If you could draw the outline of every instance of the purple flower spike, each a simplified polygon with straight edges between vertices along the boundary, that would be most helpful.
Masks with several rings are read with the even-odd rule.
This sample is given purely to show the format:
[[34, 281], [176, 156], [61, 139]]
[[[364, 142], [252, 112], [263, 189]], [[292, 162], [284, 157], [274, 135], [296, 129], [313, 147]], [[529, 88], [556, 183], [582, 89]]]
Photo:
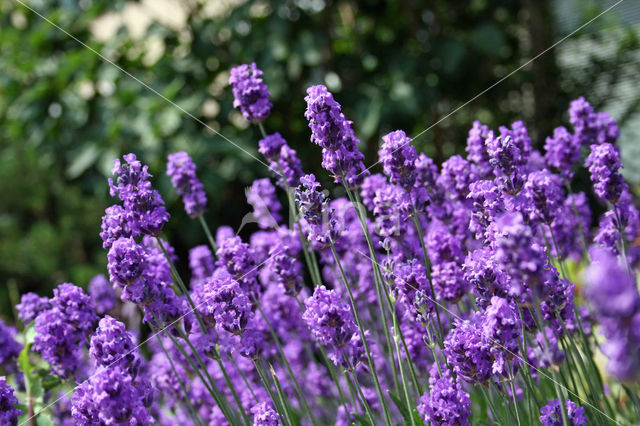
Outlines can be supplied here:
[[214, 271], [214, 259], [211, 251], [207, 245], [200, 245], [193, 248], [189, 251], [189, 265], [192, 273], [192, 277], [197, 280], [202, 280], [211, 276]]
[[10, 363], [14, 362], [22, 349], [22, 345], [15, 340], [17, 332], [16, 328], [5, 325], [3, 321], [0, 318], [0, 367], [4, 366], [8, 367]]
[[14, 389], [6, 383], [6, 377], [0, 377], [0, 424], [13, 426], [17, 424], [19, 416], [23, 414], [23, 412], [14, 406], [19, 403], [14, 393]]
[[488, 178], [492, 170], [492, 167], [489, 162], [489, 157], [485, 145], [485, 141], [489, 135], [489, 130], [488, 126], [484, 125], [479, 121], [475, 120], [468, 134], [466, 149], [467, 154], [467, 159], [478, 167], [479, 175], [483, 178]]
[[93, 304], [98, 314], [101, 315], [113, 309], [116, 305], [116, 294], [113, 288], [107, 280], [104, 275], [100, 274], [95, 276], [89, 281], [88, 290]]
[[539, 221], [549, 225], [554, 219], [562, 205], [565, 198], [561, 179], [544, 168], [543, 170], [530, 173], [524, 187], [524, 195], [526, 202], [524, 209], [528, 213], [531, 220]]
[[306, 310], [303, 315], [303, 319], [317, 342], [328, 350], [329, 358], [337, 365], [341, 365], [348, 369], [354, 369], [364, 356], [364, 352], [357, 327], [354, 321], [352, 312], [348, 304], [342, 300], [334, 290], [328, 290], [323, 286], [315, 287], [314, 294], [305, 301]]
[[347, 120], [341, 110], [340, 104], [335, 101], [332, 94], [322, 85], [308, 87], [306, 96], [307, 108], [305, 114], [312, 132], [311, 141], [323, 148], [323, 167], [333, 175], [336, 183], [342, 183], [343, 178], [350, 187], [358, 186], [366, 174], [366, 170], [362, 161], [364, 157], [357, 146], [360, 142], [356, 137], [351, 126], [352, 122]]
[[444, 369], [441, 376], [436, 370], [429, 380], [430, 384], [429, 393], [425, 393], [421, 398], [417, 407], [418, 412], [424, 421], [435, 426], [470, 426], [469, 417], [472, 413], [470, 409], [471, 403], [470, 397], [452, 377], [448, 369]]
[[570, 121], [574, 128], [575, 135], [581, 146], [586, 146], [595, 142], [597, 129], [597, 116], [592, 107], [585, 99], [584, 97], [579, 97], [570, 103], [569, 113]]
[[547, 137], [544, 147], [545, 151], [545, 161], [548, 166], [554, 168], [565, 180], [570, 181], [573, 177], [572, 167], [580, 160], [580, 141], [569, 132], [562, 126], [554, 129], [553, 137]]
[[485, 311], [483, 319], [482, 328], [484, 334], [490, 342], [494, 345], [494, 349], [501, 351], [504, 347], [508, 352], [504, 354], [508, 359], [517, 354], [519, 347], [519, 340], [521, 336], [521, 323], [517, 309], [513, 304], [502, 298], [495, 296], [491, 298], [490, 304]]
[[444, 345], [444, 353], [448, 360], [453, 366], [454, 370], [459, 377], [470, 383], [483, 383], [490, 379], [493, 374], [493, 367], [494, 359], [491, 350], [491, 345], [484, 336], [481, 326], [475, 318], [474, 320], [456, 321], [456, 327], [450, 331], [445, 340]]
[[592, 182], [594, 182], [594, 190], [597, 196], [614, 204], [617, 202], [621, 195], [626, 189], [626, 184], [623, 177], [619, 171], [623, 166], [620, 160], [620, 155], [618, 149], [609, 143], [605, 143], [600, 145], [591, 144], [591, 152], [585, 161], [585, 165], [589, 170]]
[[50, 303], [49, 299], [45, 297], [41, 297], [34, 293], [26, 293], [21, 296], [21, 303], [15, 306], [18, 312], [18, 318], [26, 324], [32, 322], [37, 316], [41, 312], [49, 308], [50, 307]]
[[276, 189], [268, 178], [256, 179], [246, 193], [248, 203], [253, 207], [253, 214], [258, 223], [259, 227], [263, 229], [270, 229], [278, 227], [278, 222], [282, 220], [280, 213], [282, 207], [276, 195]]
[[303, 175], [301, 162], [297, 155], [296, 151], [289, 147], [287, 143], [280, 134], [276, 132], [259, 141], [259, 152], [264, 155], [269, 162], [270, 169], [277, 180], [277, 184], [283, 188], [296, 188], [299, 184], [300, 179]]
[[108, 254], [108, 267], [110, 281], [121, 288], [130, 285], [139, 279], [143, 272], [146, 259], [146, 253], [143, 247], [137, 243], [133, 238], [118, 238], [113, 244]]
[[269, 100], [270, 94], [267, 87], [262, 78], [263, 72], [258, 68], [255, 63], [243, 64], [233, 68], [230, 71], [229, 83], [232, 87], [234, 97], [233, 108], [239, 108], [245, 118], [253, 123], [259, 123], [265, 120], [268, 116], [271, 110], [272, 105]]
[[201, 301], [197, 302], [198, 309], [204, 319], [208, 324], [215, 325], [218, 329], [223, 330], [236, 335], [241, 335], [252, 315], [252, 305], [250, 300], [246, 293], [241, 288], [239, 283], [227, 274], [222, 273], [208, 280], [204, 285], [201, 291]]
[[401, 130], [397, 130], [382, 137], [383, 142], [382, 147], [378, 152], [380, 160], [383, 166], [384, 173], [390, 178], [391, 183], [399, 185], [406, 191], [410, 191], [412, 189], [416, 179], [415, 170], [415, 162], [417, 158], [417, 152], [415, 147], [411, 145], [411, 139]]
[[207, 198], [203, 185], [196, 175], [196, 166], [190, 157], [186, 152], [176, 152], [168, 156], [167, 167], [167, 174], [171, 179], [172, 184], [182, 198], [187, 214], [192, 217], [196, 217], [202, 214], [206, 208]]
[[126, 370], [135, 367], [136, 354], [132, 336], [126, 329], [123, 323], [107, 315], [99, 321], [98, 328], [91, 338], [89, 352], [90, 355], [97, 365], [109, 368], [116, 365]]
[[[540, 409], [540, 422], [545, 426], [563, 426], [563, 417], [561, 411], [562, 408], [559, 399], [550, 400], [549, 403]], [[568, 426], [587, 426], [587, 419], [584, 408], [579, 406], [568, 398], [565, 402], [565, 407], [568, 419]]]
[[251, 408], [251, 412], [253, 415], [253, 426], [278, 426], [282, 424], [279, 415], [273, 409], [270, 404], [266, 402], [261, 403], [257, 404]]
[[301, 184], [296, 190], [296, 204], [306, 224], [306, 230], [308, 239], [318, 247], [328, 247], [337, 237], [336, 224], [333, 215], [333, 210], [329, 208], [329, 202], [324, 193], [320, 191], [320, 185], [315, 179], [312, 173], [301, 178]]
[[121, 237], [137, 236], [139, 234], [133, 235], [128, 222], [129, 218], [125, 209], [120, 205], [115, 204], [105, 209], [105, 214], [102, 218], [102, 225], [101, 223], [102, 232], [99, 234], [103, 241], [103, 249], [109, 249], [115, 240]]

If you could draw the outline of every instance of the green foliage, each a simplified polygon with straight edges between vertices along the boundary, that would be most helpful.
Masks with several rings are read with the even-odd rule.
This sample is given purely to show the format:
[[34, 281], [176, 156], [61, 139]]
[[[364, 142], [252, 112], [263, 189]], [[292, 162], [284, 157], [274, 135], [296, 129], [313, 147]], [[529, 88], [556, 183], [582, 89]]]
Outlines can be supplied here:
[[[529, 23], [534, 12], [550, 17], [550, 3], [546, 1], [529, 6], [503, 1], [470, 1], [459, 7], [450, 2], [329, 0], [320, 11], [311, 7], [326, 2], [250, 1], [215, 15], [211, 6], [226, 3], [194, 1], [183, 3], [184, 22], [170, 25], [154, 18], [138, 37], [124, 26], [101, 41], [92, 31], [106, 14], [121, 16], [132, 5], [124, 1], [56, 2], [42, 0], [29, 3], [33, 8], [178, 105], [256, 156], [258, 135], [232, 108], [231, 92], [226, 86], [229, 67], [254, 60], [264, 71], [274, 102], [273, 114], [265, 124], [268, 131], [280, 131], [299, 152], [307, 171], [319, 171], [319, 149], [308, 142], [309, 134], [303, 114], [305, 89], [310, 84], [325, 83], [335, 94], [355, 128], [370, 165], [375, 161], [380, 135], [400, 127], [412, 135], [422, 131], [537, 53], [530, 42], [537, 33], [548, 34], [547, 46], [555, 39], [551, 18], [538, 28]], [[106, 182], [114, 157], [134, 151], [149, 167], [172, 215], [166, 236], [176, 245], [184, 269], [187, 248], [204, 242], [197, 225], [189, 220], [163, 172], [167, 153], [186, 149], [196, 161], [210, 199], [207, 219], [213, 228], [223, 223], [238, 226], [238, 219], [249, 211], [240, 188], [269, 173], [263, 166], [148, 89], [19, 4], [11, 1], [0, 3], [0, 181], [4, 183], [0, 228], [0, 281], [16, 280], [22, 293], [31, 290], [48, 295], [53, 285], [66, 280], [83, 286], [94, 273], [104, 272], [105, 256], [98, 234], [103, 211], [110, 203]], [[538, 75], [535, 68], [520, 71], [423, 135], [415, 145], [437, 160], [463, 150], [466, 133], [476, 118], [494, 127], [523, 117], [539, 144], [570, 99], [583, 91], [589, 76], [560, 74], [552, 51], [535, 62], [556, 75]], [[628, 35], [618, 47], [620, 53], [597, 63], [593, 71], [607, 73], [639, 46], [637, 38]], [[0, 300], [7, 300], [5, 286], [0, 286]], [[0, 312], [9, 313], [6, 301]]]

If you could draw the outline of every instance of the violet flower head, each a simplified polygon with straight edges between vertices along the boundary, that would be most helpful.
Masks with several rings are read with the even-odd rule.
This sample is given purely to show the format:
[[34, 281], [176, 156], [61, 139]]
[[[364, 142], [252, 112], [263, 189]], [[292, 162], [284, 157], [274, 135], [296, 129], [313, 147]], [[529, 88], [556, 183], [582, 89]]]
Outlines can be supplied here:
[[600, 112], [596, 114], [596, 125], [598, 130], [596, 140], [598, 144], [607, 143], [614, 144], [618, 139], [620, 135], [620, 131], [618, 126], [616, 120], [612, 118], [610, 114], [606, 112]]
[[244, 291], [253, 296], [258, 296], [259, 292], [259, 284], [257, 280], [257, 273], [256, 260], [249, 244], [243, 242], [239, 236], [234, 236], [223, 241], [219, 246], [217, 254], [219, 259], [216, 262], [216, 266], [225, 270], [235, 280], [239, 283]]
[[22, 345], [15, 340], [15, 336], [17, 335], [17, 330], [15, 327], [7, 326], [0, 318], [0, 367], [6, 366], [15, 361], [22, 349]]
[[302, 265], [298, 259], [288, 254], [281, 245], [277, 245], [274, 250], [274, 254], [268, 262], [268, 266], [272, 273], [277, 284], [281, 286], [286, 295], [294, 297], [299, 293], [302, 288], [303, 279], [302, 278]]
[[538, 221], [550, 225], [557, 214], [563, 203], [565, 198], [560, 177], [550, 172], [546, 169], [530, 173], [524, 186], [524, 197], [526, 201], [524, 205], [524, 210], [528, 213], [531, 220]]
[[613, 210], [608, 210], [601, 216], [598, 231], [594, 238], [594, 242], [601, 247], [606, 248], [615, 255], [619, 255], [619, 245], [623, 238], [623, 234], [628, 243], [633, 246], [633, 242], [636, 238], [640, 229], [640, 214], [633, 203], [631, 195], [626, 189], [621, 195]]
[[302, 317], [317, 342], [328, 350], [329, 358], [337, 365], [342, 365], [346, 368], [353, 369], [363, 359], [364, 351], [361, 345], [360, 336], [349, 305], [343, 301], [335, 290], [328, 290], [322, 285], [315, 288], [314, 294], [305, 301], [306, 309]]
[[313, 173], [302, 177], [300, 186], [296, 189], [295, 200], [301, 215], [307, 225], [306, 229], [308, 239], [318, 247], [327, 247], [338, 237], [336, 229], [336, 225], [333, 210], [329, 208], [329, 200], [320, 189], [320, 185], [315, 179]]
[[349, 186], [354, 187], [360, 184], [365, 175], [366, 170], [362, 161], [364, 157], [357, 146], [360, 142], [356, 137], [351, 126], [352, 122], [347, 120], [341, 110], [340, 104], [334, 100], [333, 95], [322, 85], [308, 87], [306, 96], [307, 108], [305, 114], [312, 132], [311, 141], [323, 148], [323, 167], [333, 175], [336, 183], [342, 183], [343, 178]]
[[278, 426], [282, 424], [280, 417], [276, 411], [272, 407], [268, 402], [263, 402], [255, 405], [251, 408], [251, 412], [253, 416], [253, 426]]
[[411, 145], [411, 140], [403, 130], [397, 130], [382, 137], [383, 143], [381, 148], [378, 153], [384, 172], [390, 179], [391, 183], [399, 185], [406, 191], [410, 191], [413, 187], [416, 179], [415, 172], [415, 162], [417, 158], [417, 151], [415, 147]]
[[489, 157], [489, 164], [496, 170], [508, 176], [515, 171], [516, 166], [522, 163], [522, 153], [510, 135], [504, 136], [496, 136], [491, 130], [485, 142], [485, 146]]
[[591, 105], [586, 101], [584, 97], [580, 97], [570, 102], [569, 112], [570, 122], [574, 128], [575, 135], [580, 145], [585, 146], [596, 142], [597, 122], [597, 116]]
[[200, 245], [193, 248], [189, 251], [189, 265], [192, 273], [192, 277], [197, 280], [201, 280], [210, 277], [214, 271], [214, 259], [211, 251], [207, 245]]
[[592, 264], [587, 268], [585, 296], [592, 305], [602, 327], [606, 340], [601, 347], [603, 352], [609, 361], [607, 367], [610, 374], [622, 381], [633, 380], [640, 377], [640, 361], [637, 356], [640, 350], [640, 335], [636, 332], [640, 322], [640, 296], [636, 284], [618, 258], [605, 249], [595, 248], [591, 250]]
[[202, 300], [197, 301], [198, 310], [206, 323], [211, 325], [215, 325], [217, 329], [226, 331], [235, 335], [241, 335], [252, 315], [252, 304], [247, 294], [241, 287], [239, 283], [228, 274], [222, 273], [216, 275], [205, 282], [201, 291], [201, 296]]
[[102, 222], [101, 227], [102, 231], [99, 235], [103, 241], [103, 249], [109, 249], [118, 238], [123, 237], [137, 236], [138, 234], [132, 236], [132, 231], [128, 223], [129, 218], [125, 209], [121, 205], [115, 204], [105, 209], [105, 214], [102, 218]]
[[34, 293], [30, 292], [22, 295], [20, 303], [16, 305], [16, 309], [18, 312], [18, 318], [26, 325], [33, 321], [39, 313], [49, 308], [50, 306], [50, 302], [48, 298], [39, 296]]
[[111, 310], [116, 306], [117, 296], [113, 288], [104, 275], [100, 274], [94, 277], [89, 281], [88, 288], [89, 295], [95, 308], [97, 314], [101, 315]]
[[615, 205], [626, 188], [626, 184], [622, 175], [618, 172], [623, 166], [620, 160], [620, 155], [618, 149], [609, 143], [605, 143], [600, 145], [592, 144], [591, 151], [586, 160], [584, 165], [588, 168], [591, 175], [591, 179], [594, 184], [594, 190], [597, 196]]
[[433, 263], [440, 263], [450, 261], [460, 261], [463, 257], [461, 242], [458, 236], [452, 234], [444, 223], [437, 221], [431, 223], [425, 239], [425, 241], [429, 257]]
[[18, 401], [14, 393], [14, 389], [6, 383], [6, 377], [0, 377], [0, 424], [12, 426], [17, 425], [18, 417], [24, 413], [16, 407]]
[[115, 285], [122, 288], [127, 286], [138, 280], [142, 274], [145, 267], [146, 257], [146, 253], [143, 247], [137, 243], [133, 238], [126, 238], [122, 237], [114, 242], [107, 255], [108, 261], [107, 267], [110, 281]]
[[421, 417], [425, 422], [436, 426], [470, 426], [469, 418], [472, 414], [470, 409], [471, 403], [469, 395], [463, 390], [461, 385], [456, 380], [452, 378], [448, 369], [444, 369], [441, 376], [436, 370], [435, 376], [430, 377], [430, 387], [429, 392], [421, 396], [417, 409]]
[[432, 270], [432, 281], [437, 300], [445, 300], [454, 303], [461, 299], [465, 295], [469, 287], [469, 283], [465, 280], [464, 275], [459, 263], [455, 261], [446, 261], [439, 263], [434, 263]]
[[150, 397], [148, 384], [143, 383], [139, 380], [135, 380], [122, 368], [115, 366], [110, 368], [102, 367], [86, 381], [77, 388], [72, 398], [72, 415], [78, 425], [107, 424], [153, 424], [153, 420], [146, 408], [151, 405], [152, 401]]
[[423, 153], [420, 153], [415, 161], [415, 176], [416, 176], [413, 196], [419, 204], [423, 204], [429, 201], [433, 201], [434, 193], [438, 193], [437, 181], [439, 174], [438, 166], [436, 165], [434, 161]]
[[375, 173], [364, 178], [360, 189], [360, 193], [362, 201], [369, 211], [373, 211], [374, 207], [374, 198], [378, 189], [383, 187], [387, 185], [387, 178], [379, 173]]
[[464, 262], [463, 269], [465, 278], [471, 287], [472, 294], [476, 297], [476, 304], [483, 309], [487, 307], [494, 296], [506, 298], [508, 294], [508, 290], [504, 284], [504, 274], [501, 270], [493, 257], [493, 253], [491, 249], [487, 247], [483, 247], [468, 254]]
[[[548, 402], [549, 403], [540, 409], [540, 415], [539, 419], [543, 426], [563, 426], [563, 417], [561, 411], [562, 408], [559, 399], [555, 399]], [[564, 403], [567, 415], [568, 426], [587, 426], [587, 419], [584, 408], [579, 406], [568, 398]]]
[[108, 368], [115, 366], [119, 366], [125, 370], [131, 371], [138, 366], [135, 364], [136, 358], [135, 347], [132, 336], [126, 329], [125, 324], [107, 315], [99, 321], [98, 328], [91, 338], [90, 342], [89, 353], [91, 357], [95, 362], [97, 366], [102, 366]]
[[442, 163], [440, 175], [437, 181], [438, 185], [442, 188], [447, 196], [454, 200], [465, 200], [468, 194], [470, 183], [475, 180], [475, 176], [473, 176], [469, 162], [459, 155], [455, 155]]
[[[568, 195], [551, 225], [551, 230], [558, 246], [559, 253], [557, 254], [555, 244], [552, 248], [552, 255], [563, 259], [569, 257], [573, 259], [580, 259], [583, 254], [583, 234], [585, 240], [589, 241], [590, 230], [591, 226], [591, 212], [587, 197], [583, 192]], [[551, 235], [547, 235], [549, 241], [552, 241]]]
[[259, 141], [259, 146], [258, 150], [268, 161], [273, 162], [278, 162], [281, 152], [281, 148], [287, 144], [286, 140], [285, 140], [278, 131], [276, 133], [268, 135]]
[[148, 167], [137, 160], [135, 154], [130, 153], [123, 156], [124, 162], [117, 158], [114, 162], [113, 175], [117, 176], [115, 182], [110, 177], [109, 182], [111, 196], [117, 196], [122, 200], [128, 226], [132, 235], [146, 234], [154, 236], [158, 236], [169, 217], [160, 194], [151, 188], [151, 184], [149, 180], [151, 176], [148, 172]]
[[483, 315], [482, 324], [482, 330], [485, 336], [493, 346], [494, 350], [501, 352], [506, 349], [505, 357], [510, 358], [517, 354], [519, 347], [519, 341], [521, 337], [521, 323], [518, 311], [514, 304], [503, 298], [493, 296]]
[[258, 223], [259, 227], [263, 229], [269, 229], [276, 228], [282, 219], [280, 212], [282, 207], [277, 197], [275, 188], [268, 178], [256, 179], [246, 193], [247, 201], [253, 208], [253, 214]]
[[263, 72], [258, 68], [254, 62], [250, 64], [243, 64], [235, 67], [230, 70], [229, 84], [231, 85], [234, 97], [233, 108], [239, 108], [245, 118], [253, 123], [259, 123], [265, 120], [271, 111], [272, 105], [269, 100], [270, 94], [267, 87], [262, 78]]
[[580, 141], [564, 127], [561, 126], [554, 129], [553, 137], [547, 137], [544, 145], [545, 153], [545, 161], [548, 166], [554, 168], [567, 182], [572, 179], [574, 174], [572, 170], [573, 166], [580, 160]]
[[456, 321], [456, 327], [450, 331], [445, 340], [443, 352], [447, 359], [453, 366], [454, 370], [459, 377], [470, 383], [483, 383], [490, 379], [494, 372], [493, 367], [494, 359], [492, 353], [492, 347], [485, 337], [481, 327], [476, 318], [470, 320]]
[[61, 312], [64, 316], [66, 321], [79, 331], [86, 333], [92, 331], [98, 319], [90, 297], [81, 288], [70, 283], [63, 283], [53, 290], [54, 297], [51, 300], [51, 306]]
[[172, 184], [182, 198], [187, 214], [192, 217], [196, 217], [202, 214], [206, 208], [207, 198], [203, 185], [196, 175], [196, 166], [190, 156], [185, 152], [177, 152], [169, 155], [167, 161], [167, 174], [171, 179]]
[[469, 193], [466, 197], [472, 202], [471, 207], [471, 217], [469, 225], [469, 229], [476, 234], [476, 238], [483, 239], [486, 237], [485, 233], [490, 224], [500, 215], [505, 212], [505, 207], [500, 190], [493, 180], [479, 180], [469, 184]]
[[468, 154], [467, 159], [479, 168], [480, 175], [487, 176], [492, 171], [492, 167], [489, 162], [489, 157], [485, 145], [485, 141], [489, 136], [489, 127], [476, 120], [473, 125], [468, 134], [466, 147], [465, 149]]
[[401, 300], [419, 322], [426, 322], [434, 309], [434, 298], [427, 277], [425, 267], [419, 261], [413, 260], [409, 262], [401, 263], [394, 266], [393, 275], [393, 279], [394, 289], [399, 292]]
[[376, 231], [381, 237], [396, 239], [405, 234], [408, 222], [411, 212], [411, 200], [410, 195], [397, 185], [386, 184], [375, 192], [373, 200], [373, 210]]

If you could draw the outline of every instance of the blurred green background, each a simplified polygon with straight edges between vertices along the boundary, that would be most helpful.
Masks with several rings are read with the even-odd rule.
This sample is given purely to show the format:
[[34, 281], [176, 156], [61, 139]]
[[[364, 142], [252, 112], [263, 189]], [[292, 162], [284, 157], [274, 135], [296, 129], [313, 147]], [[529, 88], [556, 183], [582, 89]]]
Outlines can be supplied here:
[[[315, 171], [326, 183], [326, 174], [320, 171], [320, 150], [309, 142], [309, 132], [303, 115], [305, 87], [322, 82], [328, 86], [353, 122], [369, 164], [375, 161], [380, 136], [399, 127], [413, 135], [425, 129], [605, 9], [613, 1], [551, 0], [388, 1], [314, 0], [243, 1], [239, 0], [56, 0], [26, 0], [28, 5], [256, 156], [259, 134], [233, 108], [227, 73], [232, 65], [254, 61], [264, 70], [275, 108], [265, 125], [269, 132], [280, 131], [301, 156], [306, 171]], [[269, 174], [265, 168], [14, 0], [0, 0], [0, 257], [0, 313], [9, 317], [8, 285], [46, 295], [61, 280], [84, 285], [92, 275], [105, 271], [106, 257], [98, 234], [103, 210], [111, 203], [106, 182], [115, 157], [134, 151], [149, 167], [173, 217], [165, 233], [185, 263], [188, 247], [206, 242], [197, 223], [189, 221], [164, 172], [167, 153], [186, 149], [195, 160], [210, 200], [206, 217], [213, 228], [225, 223], [237, 228], [241, 217], [248, 212], [243, 189], [255, 179]], [[623, 127], [622, 144], [627, 176], [637, 182], [640, 130], [638, 73], [640, 69], [640, 2], [626, 1], [424, 134], [414, 144], [438, 161], [463, 150], [467, 132], [475, 118], [493, 127], [524, 119], [538, 148], [556, 125], [566, 124], [568, 101], [583, 94], [598, 110], [609, 110]]]

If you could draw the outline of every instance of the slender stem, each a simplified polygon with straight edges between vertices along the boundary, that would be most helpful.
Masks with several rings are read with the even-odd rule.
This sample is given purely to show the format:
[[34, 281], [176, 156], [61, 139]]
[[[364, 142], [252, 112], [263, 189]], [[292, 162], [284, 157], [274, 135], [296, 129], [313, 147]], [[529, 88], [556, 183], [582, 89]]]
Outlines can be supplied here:
[[218, 249], [209, 227], [208, 226], [203, 216], [203, 214], [199, 214], [198, 217], [200, 223], [205, 233], [209, 243], [213, 252], [214, 257], [218, 257], [217, 253]]
[[363, 393], [362, 388], [357, 378], [355, 371], [352, 371], [351, 374], [355, 383], [354, 387], [360, 396], [361, 402], [371, 422], [372, 426], [376, 424], [373, 418], [373, 414], [369, 405]]
[[163, 241], [159, 237], [155, 237], [157, 242], [161, 249], [170, 266], [171, 271], [182, 293], [186, 296], [187, 300], [193, 311], [193, 312], [197, 319], [203, 334], [207, 334], [207, 329], [187, 289], [170, 256], [165, 247]]
[[259, 360], [253, 360], [256, 371], [262, 382], [265, 389], [269, 394], [273, 402], [276, 409], [283, 419], [283, 423], [287, 425], [293, 425], [290, 419], [290, 415], [283, 401], [275, 396], [272, 389], [267, 376], [264, 371], [264, 368]]
[[516, 392], [514, 383], [515, 379], [515, 375], [513, 373], [513, 369], [509, 367], [509, 379], [512, 397], [513, 403], [514, 405], [517, 422], [519, 426], [521, 425], [518, 404], [516, 397]]
[[347, 289], [353, 312], [363, 343], [374, 382], [385, 416], [386, 422], [390, 425], [392, 424], [391, 420], [377, 375], [377, 373], [366, 337], [355, 302], [350, 286], [343, 269], [339, 258], [336, 252], [333, 242], [330, 243], [331, 250], [340, 272], [343, 281]]
[[438, 326], [437, 340], [441, 349], [444, 347], [443, 340], [444, 333], [441, 321], [439, 309], [439, 305], [436, 301], [436, 295], [430, 274], [431, 267], [420, 223], [419, 224], [418, 212], [413, 205], [413, 211], [412, 220], [417, 231], [423, 253], [424, 262], [431, 293], [434, 300], [433, 304], [435, 309]]
[[231, 353], [228, 353], [227, 355], [229, 359], [232, 363], [238, 372], [242, 379], [245, 385], [250, 392], [252, 396], [256, 403], [260, 402], [255, 394], [251, 385], [243, 371], [240, 369], [236, 362]]
[[[398, 359], [399, 369], [401, 377], [403, 391], [408, 412], [411, 413], [411, 403], [407, 387], [407, 383], [405, 377], [404, 370], [400, 356], [399, 338], [397, 330], [399, 328], [396, 315], [393, 315], [394, 341], [396, 347], [396, 351], [398, 355]], [[412, 415], [409, 415], [412, 425], [415, 426], [415, 421]]]
[[163, 342], [159, 335], [159, 331], [155, 326], [154, 328], [156, 331], [156, 337], [158, 342], [171, 366], [173, 372], [178, 381], [180, 387], [184, 395], [184, 401], [185, 399], [189, 410], [190, 416], [197, 425], [202, 425], [202, 422], [198, 415], [198, 413], [193, 406], [191, 402], [191, 399], [187, 391], [182, 379], [178, 373], [176, 368], [173, 362], [171, 357], [164, 346]]
[[261, 307], [259, 302], [255, 300], [255, 305], [261, 314], [267, 325], [273, 339], [276, 344], [278, 351], [283, 361], [289, 375], [294, 384], [294, 385], [303, 405], [305, 410], [314, 426], [317, 426], [316, 420], [309, 406], [298, 382], [292, 370], [285, 354], [282, 348], [281, 344], [277, 335], [266, 315]]

